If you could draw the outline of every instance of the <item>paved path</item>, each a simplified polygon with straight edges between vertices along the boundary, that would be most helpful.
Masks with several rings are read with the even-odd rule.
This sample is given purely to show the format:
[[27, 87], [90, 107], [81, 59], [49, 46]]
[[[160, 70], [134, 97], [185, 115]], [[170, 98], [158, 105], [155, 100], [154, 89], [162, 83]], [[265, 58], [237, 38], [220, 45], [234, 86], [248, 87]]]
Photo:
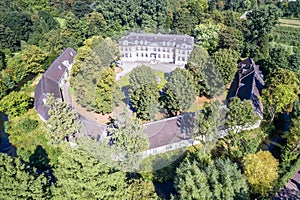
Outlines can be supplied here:
[[174, 70], [178, 67], [184, 67], [178, 65], [166, 63], [160, 63], [152, 64], [148, 62], [125, 62], [123, 61], [120, 66], [120, 67], [124, 68], [122, 69], [124, 70], [116, 75], [116, 79], [117, 81], [119, 80], [125, 75], [130, 72], [131, 72], [131, 70], [138, 66], [144, 65], [149, 66], [154, 70], [159, 71], [161, 71], [165, 73], [168, 73]]

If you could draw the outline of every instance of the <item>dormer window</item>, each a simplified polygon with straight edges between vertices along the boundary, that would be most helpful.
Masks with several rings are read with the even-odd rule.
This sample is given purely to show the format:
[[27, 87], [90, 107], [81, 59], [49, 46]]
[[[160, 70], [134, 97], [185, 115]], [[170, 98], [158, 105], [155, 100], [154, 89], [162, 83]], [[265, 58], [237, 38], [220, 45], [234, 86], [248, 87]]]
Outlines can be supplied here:
[[142, 41], [141, 39], [140, 44], [143, 45], [143, 40]]
[[123, 45], [128, 45], [128, 41], [126, 39], [124, 42], [123, 40]]

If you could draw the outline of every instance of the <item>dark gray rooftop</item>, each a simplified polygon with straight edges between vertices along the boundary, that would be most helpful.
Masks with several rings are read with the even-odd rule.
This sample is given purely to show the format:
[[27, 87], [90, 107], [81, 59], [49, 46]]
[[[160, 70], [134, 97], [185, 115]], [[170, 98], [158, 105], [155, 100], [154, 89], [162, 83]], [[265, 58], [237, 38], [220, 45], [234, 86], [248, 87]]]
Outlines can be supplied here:
[[161, 46], [172, 47], [178, 45], [185, 44], [193, 46], [194, 44], [194, 39], [192, 36], [186, 35], [165, 34], [159, 34], [161, 33], [155, 34], [153, 34], [137, 33], [134, 32], [127, 35], [128, 36], [124, 36], [119, 40], [119, 44], [123, 44], [124, 41], [127, 41], [129, 46], [134, 45], [155, 46]]
[[64, 75], [68, 67], [74, 62], [74, 58], [76, 54], [74, 50], [69, 47], [64, 51], [60, 55], [50, 66], [43, 75], [41, 79], [37, 85], [34, 92], [34, 107], [35, 109], [43, 120], [48, 120], [49, 118], [48, 112], [49, 108], [45, 105], [45, 101], [47, 97], [47, 94], [53, 94], [55, 98], [62, 98], [62, 95], [60, 87], [60, 82]]

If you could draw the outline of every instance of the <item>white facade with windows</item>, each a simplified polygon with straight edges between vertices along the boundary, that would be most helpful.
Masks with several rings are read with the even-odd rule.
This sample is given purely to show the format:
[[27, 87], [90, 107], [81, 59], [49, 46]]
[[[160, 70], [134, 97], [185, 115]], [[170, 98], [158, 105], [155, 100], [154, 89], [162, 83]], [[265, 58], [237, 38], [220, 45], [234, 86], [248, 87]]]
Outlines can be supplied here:
[[192, 51], [194, 47], [194, 38], [190, 36], [186, 35], [180, 35], [158, 34], [150, 34], [134, 33], [130, 33], [129, 35], [122, 37], [119, 41], [119, 46], [121, 54], [121, 61], [125, 61], [136, 62], [138, 61], [156, 63], [172, 63], [178, 65], [186, 65], [188, 58]]

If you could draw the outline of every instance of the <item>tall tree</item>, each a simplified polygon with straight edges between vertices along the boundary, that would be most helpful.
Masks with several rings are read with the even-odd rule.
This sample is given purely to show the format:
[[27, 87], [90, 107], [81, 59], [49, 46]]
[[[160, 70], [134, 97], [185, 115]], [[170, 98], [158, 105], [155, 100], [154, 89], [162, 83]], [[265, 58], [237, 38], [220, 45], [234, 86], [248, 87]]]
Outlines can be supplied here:
[[111, 156], [115, 161], [119, 161], [119, 167], [121, 167], [125, 170], [133, 171], [137, 170], [142, 155], [140, 153], [143, 151], [148, 149], [149, 145], [148, 136], [144, 132], [144, 127], [141, 120], [132, 115], [131, 111], [128, 107], [124, 105], [120, 113], [109, 127], [107, 130], [108, 138], [104, 141], [104, 145], [110, 145], [112, 151]]
[[21, 92], [17, 92], [13, 91], [8, 95], [4, 97], [0, 100], [0, 111], [12, 117], [22, 115], [28, 111], [28, 109], [32, 107], [33, 105], [33, 101], [32, 97], [28, 96], [25, 92], [19, 91]]
[[266, 42], [268, 39], [267, 35], [269, 34], [278, 21], [280, 14], [280, 12], [278, 8], [274, 5], [266, 5], [255, 8], [247, 13], [247, 20], [244, 21], [245, 31], [245, 47], [247, 47], [249, 54], [250, 52], [250, 57], [260, 52], [264, 53], [263, 50], [263, 46]]
[[129, 91], [132, 92], [144, 85], [149, 84], [157, 84], [156, 77], [152, 69], [148, 66], [143, 65], [137, 67], [132, 70], [129, 76], [129, 84], [130, 86]]
[[250, 185], [250, 187], [253, 193], [258, 194], [264, 195], [269, 191], [272, 189], [276, 182], [276, 180], [278, 176], [278, 171], [277, 173], [279, 163], [278, 162], [272, 155], [270, 152], [266, 151], [260, 151], [254, 154], [252, 154], [246, 155], [244, 158], [243, 163], [245, 174], [246, 177]]
[[232, 82], [233, 78], [237, 68], [237, 62], [239, 59], [239, 53], [233, 50], [229, 49], [220, 49], [213, 54], [213, 58], [218, 70], [221, 74], [223, 79], [223, 83], [226, 85]]
[[[249, 126], [253, 125], [256, 121], [257, 117], [254, 112], [253, 107], [251, 101], [246, 100], [242, 101], [237, 97], [232, 97], [234, 98], [231, 98], [229, 103], [228, 110], [226, 114], [226, 127], [230, 129], [237, 128], [237, 126]], [[237, 130], [232, 130], [235, 131]]]
[[229, 160], [216, 159], [216, 160], [206, 162], [188, 161], [181, 164], [177, 170], [175, 179], [174, 183], [178, 193], [178, 199], [226, 199], [247, 198], [248, 194], [248, 188], [245, 179], [236, 165]]
[[1, 198], [8, 199], [40, 199], [49, 198], [47, 188], [46, 190], [47, 181], [43, 174], [39, 175], [38, 174], [35, 169], [33, 169], [29, 166], [24, 163], [18, 158], [11, 157], [5, 154], [0, 153], [0, 194]]
[[111, 113], [113, 110], [115, 106], [114, 102], [116, 102], [114, 98], [114, 93], [116, 92], [117, 88], [117, 84], [115, 78], [114, 71], [110, 68], [105, 68], [98, 79], [97, 80], [97, 87], [95, 93], [95, 100], [96, 106], [95, 110], [103, 114]]
[[266, 110], [266, 111], [270, 118], [271, 123], [277, 113], [282, 113], [288, 110], [298, 98], [299, 90], [299, 81], [295, 73], [289, 70], [282, 69], [278, 69], [272, 76], [272, 77], [267, 80], [267, 88], [263, 90], [262, 95], [263, 100]]
[[190, 73], [184, 69], [182, 69], [176, 68], [175, 70], [171, 72], [167, 82], [165, 86], [164, 91], [163, 102], [166, 108], [171, 114], [175, 115], [179, 112], [187, 111], [194, 102], [196, 98], [196, 94], [192, 81], [192, 77]]
[[210, 52], [214, 50], [215, 50], [218, 45], [220, 28], [219, 25], [217, 25], [209, 23], [210, 24], [202, 24], [196, 25], [196, 26], [193, 31], [193, 35], [195, 36], [196, 43], [202, 45], [206, 50]]
[[81, 124], [78, 118], [79, 117], [77, 112], [59, 99], [55, 99], [52, 95], [49, 94], [49, 96], [46, 101], [46, 104], [49, 108], [49, 112], [50, 117], [46, 123], [45, 129], [46, 127], [47, 136], [53, 144], [59, 144], [65, 138], [69, 136], [72, 137], [72, 134], [77, 133], [81, 127]]
[[157, 84], [145, 84], [140, 87], [133, 92], [130, 96], [130, 102], [132, 103], [132, 107], [136, 110], [137, 115], [140, 119], [149, 120], [154, 119], [154, 118], [158, 111], [159, 105], [159, 92], [157, 86]]

